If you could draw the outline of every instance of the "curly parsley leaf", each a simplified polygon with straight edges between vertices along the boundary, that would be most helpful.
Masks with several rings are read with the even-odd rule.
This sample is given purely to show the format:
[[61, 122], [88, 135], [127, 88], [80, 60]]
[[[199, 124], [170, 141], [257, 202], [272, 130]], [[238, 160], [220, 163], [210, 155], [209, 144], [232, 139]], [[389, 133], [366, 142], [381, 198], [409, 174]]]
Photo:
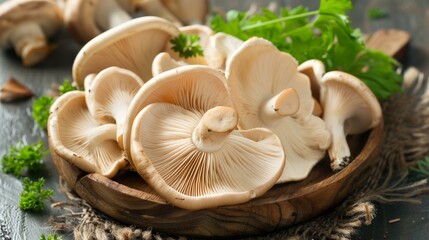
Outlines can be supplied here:
[[33, 102], [33, 117], [41, 129], [46, 129], [48, 120], [50, 113], [50, 108], [54, 102], [55, 101], [54, 97], [46, 96], [41, 96]]
[[19, 142], [15, 145], [9, 147], [9, 153], [2, 157], [2, 169], [4, 173], [9, 173], [14, 175], [18, 177], [22, 176], [25, 171], [30, 171], [34, 172], [43, 169], [43, 158], [48, 152], [44, 150], [44, 146], [42, 141], [38, 141], [37, 143], [24, 146]]
[[226, 21], [219, 15], [210, 18], [210, 26], [217, 32], [223, 32], [237, 37], [245, 41], [254, 35], [269, 40], [281, 51], [288, 52], [301, 63], [310, 59], [318, 59], [324, 62], [327, 71], [338, 70], [347, 72], [358, 77], [367, 84], [377, 97], [384, 99], [401, 90], [400, 85], [403, 78], [394, 70], [398, 63], [390, 57], [380, 52], [366, 49], [359, 30], [352, 28], [346, 12], [352, 9], [352, 4], [350, 0], [321, 0], [319, 10], [311, 11], [302, 6], [291, 9], [282, 8], [279, 15], [264, 8], [259, 14], [248, 16], [245, 12], [228, 11]]
[[47, 236], [46, 236], [43, 234], [41, 235], [39, 240], [62, 240], [62, 237], [55, 234], [50, 234]]
[[21, 210], [28, 211], [40, 211], [44, 209], [44, 200], [48, 199], [48, 198], [54, 194], [53, 190], [49, 190], [43, 189], [45, 181], [45, 179], [41, 178], [36, 181], [32, 181], [28, 178], [24, 178], [23, 185], [23, 191], [20, 195], [21, 197], [19, 202], [19, 206]]
[[198, 35], [190, 34], [185, 34], [181, 33], [176, 37], [170, 40], [170, 43], [174, 45], [170, 48], [176, 52], [178, 52], [180, 57], [185, 58], [189, 58], [199, 56], [204, 56], [202, 48], [200, 44], [200, 38]]
[[70, 91], [78, 90], [75, 86], [74, 87], [70, 81], [66, 79], [67, 80], [64, 80], [63, 84], [58, 87], [60, 94], [64, 94]]

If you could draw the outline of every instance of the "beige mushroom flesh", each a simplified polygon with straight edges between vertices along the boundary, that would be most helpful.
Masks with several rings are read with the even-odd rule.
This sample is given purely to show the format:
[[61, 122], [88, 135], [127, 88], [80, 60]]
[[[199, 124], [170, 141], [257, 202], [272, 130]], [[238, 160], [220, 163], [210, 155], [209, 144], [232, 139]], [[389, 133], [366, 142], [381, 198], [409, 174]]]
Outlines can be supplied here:
[[243, 43], [227, 62], [226, 69], [227, 82], [231, 93], [234, 106], [238, 112], [240, 129], [247, 129], [261, 127], [268, 128], [278, 136], [282, 143], [285, 154], [286, 164], [278, 183], [301, 180], [307, 177], [311, 170], [324, 156], [331, 142], [330, 135], [323, 120], [316, 116], [312, 115], [314, 104], [310, 87], [310, 82], [307, 76], [299, 72], [297, 62], [291, 55], [279, 51], [271, 42], [258, 38], [251, 38]]
[[145, 82], [152, 78], [152, 63], [154, 59], [159, 53], [163, 52], [169, 39], [179, 34], [179, 30], [170, 22], [158, 17], [143, 17], [131, 20], [121, 25], [107, 31], [99, 35], [86, 44], [80, 51], [75, 59], [72, 71], [74, 82], [79, 87], [83, 86], [85, 77], [91, 74], [99, 72], [108, 67], [115, 66], [129, 70], [135, 73]]
[[335, 171], [339, 171], [346, 167], [353, 159], [346, 139], [347, 135], [358, 134], [362, 133], [378, 125], [382, 119], [382, 113], [380, 105], [377, 99], [369, 88], [361, 81], [357, 78], [349, 74], [338, 71], [333, 71], [325, 74], [322, 79], [321, 98], [321, 103], [324, 110], [323, 118], [332, 136], [332, 144], [328, 151], [331, 161], [331, 168]]
[[48, 43], [48, 38], [54, 35], [60, 28], [63, 24], [63, 15], [61, 10], [57, 4], [53, 1], [43, 0], [35, 0], [31, 1], [25, 0], [6, 1], [0, 5], [0, 48], [13, 48], [18, 56], [22, 59], [23, 66], [32, 66], [43, 61], [49, 55], [51, 48]]
[[132, 19], [133, 9], [131, 5], [131, 1], [107, 0], [70, 0], [66, 2], [65, 13], [65, 21], [69, 30], [78, 41], [83, 44], [105, 31], [128, 21]]
[[143, 81], [134, 73], [128, 70], [115, 67], [110, 67], [98, 73], [86, 89], [86, 100], [88, 108], [93, 117], [101, 124], [106, 124], [111, 123], [116, 124], [117, 128], [116, 140], [121, 148], [123, 148], [123, 130], [128, 108], [133, 98], [143, 84]]
[[209, 5], [210, 5], [208, 0], [161, 0], [165, 7], [172, 13], [185, 25], [205, 24], [209, 11]]
[[214, 107], [219, 106], [225, 106], [232, 107], [230, 95], [226, 87], [226, 80], [224, 75], [219, 71], [206, 66], [196, 65], [187, 65], [164, 72], [153, 77], [150, 81], [146, 82], [133, 99], [128, 110], [126, 122], [124, 126], [124, 132], [123, 136], [124, 148], [128, 159], [132, 159], [130, 147], [131, 135], [131, 131], [134, 120], [138, 113], [147, 106], [152, 103], [169, 103], [180, 106], [187, 110], [197, 110], [201, 112], [205, 112]]
[[244, 131], [234, 130], [237, 124], [237, 114], [233, 108], [222, 106], [215, 107], [205, 112], [188, 110], [176, 105], [165, 103], [153, 103], [143, 109], [137, 116], [133, 125], [132, 136], [132, 157], [135, 168], [148, 184], [170, 203], [176, 206], [191, 210], [196, 210], [243, 203], [262, 195], [274, 185], [282, 173], [284, 165], [284, 155], [280, 141], [272, 132], [266, 129], [255, 129]]
[[314, 104], [313, 115], [320, 117], [323, 115], [323, 110], [320, 104], [320, 84], [322, 78], [325, 73], [325, 67], [323, 63], [319, 60], [315, 59], [305, 61], [298, 66], [298, 71], [306, 75], [307, 75], [310, 80], [311, 89], [312, 95], [314, 99]]
[[116, 141], [117, 135], [117, 128], [115, 124], [106, 124], [100, 125], [88, 110], [85, 100], [85, 93], [81, 91], [71, 91], [59, 97], [55, 102], [51, 108], [51, 113], [48, 123], [48, 129], [50, 145], [52, 149], [57, 155], [75, 165], [79, 168], [89, 173], [98, 173], [110, 178], [116, 175], [116, 173], [127, 165], [127, 161], [124, 156], [123, 152]]

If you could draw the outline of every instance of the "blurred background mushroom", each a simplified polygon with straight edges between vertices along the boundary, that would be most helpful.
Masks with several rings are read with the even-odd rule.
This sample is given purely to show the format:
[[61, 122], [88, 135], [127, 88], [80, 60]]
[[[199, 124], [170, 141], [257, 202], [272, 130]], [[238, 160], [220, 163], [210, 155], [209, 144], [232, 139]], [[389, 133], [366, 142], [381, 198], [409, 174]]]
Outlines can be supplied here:
[[4, 2], [0, 6], [0, 48], [13, 48], [18, 56], [22, 59], [22, 64], [27, 67], [35, 65], [43, 61], [49, 54], [52, 48], [48, 42], [49, 37], [53, 36], [63, 25], [63, 14], [61, 9], [54, 1], [44, 0], [13, 0]]

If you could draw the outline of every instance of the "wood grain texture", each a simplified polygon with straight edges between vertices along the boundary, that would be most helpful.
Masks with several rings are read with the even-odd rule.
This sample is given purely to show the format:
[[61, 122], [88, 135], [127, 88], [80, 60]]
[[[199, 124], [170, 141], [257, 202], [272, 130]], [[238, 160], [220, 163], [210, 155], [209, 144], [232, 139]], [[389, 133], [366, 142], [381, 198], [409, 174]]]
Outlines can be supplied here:
[[95, 208], [112, 217], [128, 224], [135, 225], [143, 228], [152, 227], [154, 230], [173, 234], [200, 237], [225, 237], [264, 234], [290, 226], [318, 216], [341, 201], [362, 184], [366, 180], [360, 175], [371, 166], [381, 143], [383, 134], [383, 124], [379, 124], [369, 135], [363, 135], [359, 138], [355, 138], [356, 144], [353, 153], [357, 157], [349, 166], [339, 173], [334, 174], [330, 169], [328, 158], [320, 162], [305, 180], [297, 182], [276, 185], [262, 196], [244, 204], [192, 211], [174, 207], [166, 202], [147, 186], [140, 176], [134, 172], [124, 172], [112, 180], [97, 174], [86, 174], [77, 170], [74, 166], [55, 154], [53, 158], [61, 175], [68, 179], [69, 184], [78, 194]]

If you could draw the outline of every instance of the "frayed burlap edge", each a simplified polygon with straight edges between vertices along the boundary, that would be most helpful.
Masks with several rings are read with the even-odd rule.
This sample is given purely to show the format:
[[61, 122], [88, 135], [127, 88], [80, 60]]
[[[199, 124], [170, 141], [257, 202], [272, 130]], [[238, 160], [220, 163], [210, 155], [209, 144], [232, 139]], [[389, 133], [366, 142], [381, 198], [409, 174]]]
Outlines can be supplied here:
[[[295, 226], [283, 231], [279, 231], [266, 236], [253, 237], [252, 239], [288, 239], [292, 240], [307, 239], [349, 239], [363, 224], [370, 225], [376, 211], [373, 202], [389, 203], [402, 202], [417, 204], [421, 202], [416, 197], [429, 189], [426, 179], [411, 182], [407, 174], [407, 166], [414, 165], [417, 160], [429, 155], [429, 95], [426, 91], [426, 83], [418, 86], [414, 85], [400, 94], [383, 103], [383, 109], [385, 124], [385, 134], [382, 147], [376, 159], [377, 163], [367, 174], [367, 180], [364, 185], [349, 197], [341, 204], [324, 215], [302, 224]], [[98, 239], [102, 240], [113, 239], [187, 239], [183, 237], [173, 237], [161, 234], [155, 233], [150, 229], [141, 229], [130, 226], [125, 226], [95, 210], [84, 201], [72, 194], [68, 188], [64, 190], [72, 202], [60, 202], [52, 204], [53, 208], [61, 209], [63, 214], [51, 217], [49, 223], [55, 231], [72, 232], [75, 239]]]

